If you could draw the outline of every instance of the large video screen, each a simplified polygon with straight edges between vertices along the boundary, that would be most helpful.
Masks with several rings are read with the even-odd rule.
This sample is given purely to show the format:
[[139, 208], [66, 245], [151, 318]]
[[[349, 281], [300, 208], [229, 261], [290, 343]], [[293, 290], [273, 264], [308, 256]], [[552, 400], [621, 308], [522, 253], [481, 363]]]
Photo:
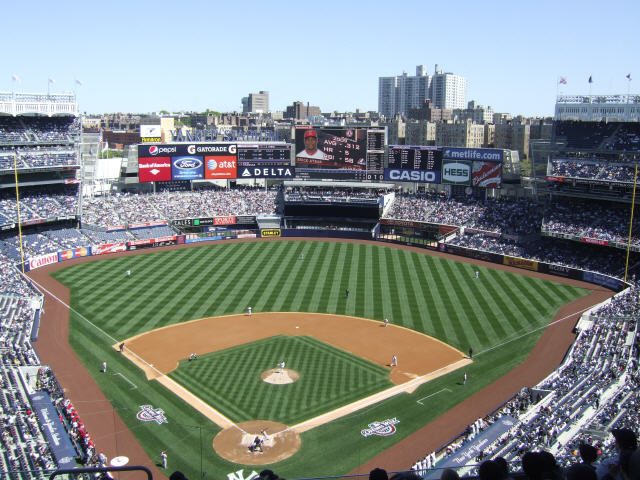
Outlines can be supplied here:
[[279, 144], [263, 144], [257, 143], [255, 144], [238, 144], [237, 154], [238, 158], [238, 166], [256, 167], [271, 165], [291, 165], [291, 149], [292, 145], [287, 143]]
[[300, 127], [295, 129], [295, 159], [296, 167], [330, 169], [367, 170], [366, 160], [367, 146], [367, 130], [359, 128], [309, 127]]

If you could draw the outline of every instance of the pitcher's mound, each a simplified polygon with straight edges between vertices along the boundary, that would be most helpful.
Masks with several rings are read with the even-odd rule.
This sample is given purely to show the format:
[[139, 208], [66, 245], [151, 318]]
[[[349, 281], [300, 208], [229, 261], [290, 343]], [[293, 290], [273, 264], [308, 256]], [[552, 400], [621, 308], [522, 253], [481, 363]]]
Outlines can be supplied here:
[[[302, 444], [299, 434], [293, 430], [289, 430], [287, 426], [276, 422], [258, 420], [240, 423], [235, 426], [223, 430], [216, 435], [213, 442], [213, 446], [217, 454], [229, 461], [240, 464], [251, 465], [264, 465], [279, 462], [288, 458], [297, 452]], [[249, 447], [253, 442], [256, 436], [263, 440], [262, 451], [250, 451]], [[266, 439], [262, 431], [267, 433]]]
[[298, 380], [300, 376], [298, 372], [294, 370], [288, 369], [281, 369], [272, 369], [262, 372], [261, 377], [263, 381], [268, 383], [275, 384], [288, 384], [293, 383]]

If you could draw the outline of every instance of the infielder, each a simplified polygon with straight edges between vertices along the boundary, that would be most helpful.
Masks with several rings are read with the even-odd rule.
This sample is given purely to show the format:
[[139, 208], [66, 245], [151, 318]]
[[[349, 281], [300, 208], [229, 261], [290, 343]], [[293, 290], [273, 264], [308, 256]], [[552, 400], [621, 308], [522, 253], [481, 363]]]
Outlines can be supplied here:
[[395, 355], [393, 355], [391, 364], [389, 365], [392, 367], [397, 367], [398, 365], [397, 356]]
[[247, 310], [248, 310], [248, 316], [251, 316], [252, 312], [252, 308], [250, 305]]
[[463, 385], [465, 385], [467, 380], [467, 374], [468, 373], [464, 372], [463, 377]]
[[280, 369], [280, 373], [282, 373], [285, 368], [285, 361], [281, 361], [278, 365], [278, 366]]
[[387, 327], [389, 322], [388, 318], [384, 318], [384, 327]]
[[167, 468], [167, 454], [166, 450], [162, 450], [161, 453], [162, 468], [165, 469]]

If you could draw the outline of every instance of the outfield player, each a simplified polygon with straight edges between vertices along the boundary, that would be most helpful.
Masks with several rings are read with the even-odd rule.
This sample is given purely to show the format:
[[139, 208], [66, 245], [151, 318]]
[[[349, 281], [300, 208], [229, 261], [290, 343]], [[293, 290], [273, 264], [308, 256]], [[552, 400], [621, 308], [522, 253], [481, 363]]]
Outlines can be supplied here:
[[475, 271], [475, 278], [478, 279], [479, 277], [479, 271]]
[[463, 377], [463, 385], [465, 385], [467, 381], [467, 374], [468, 373], [464, 372]]
[[106, 373], [107, 369], [107, 364], [106, 360], [102, 362], [102, 373]]
[[388, 317], [387, 319], [385, 316], [384, 321], [384, 327], [387, 327], [389, 323]]
[[131, 270], [126, 270], [126, 276], [129, 277], [131, 276]]
[[165, 469], [167, 468], [167, 454], [166, 450], [162, 450], [160, 455], [161, 457], [162, 464], [162, 468]]

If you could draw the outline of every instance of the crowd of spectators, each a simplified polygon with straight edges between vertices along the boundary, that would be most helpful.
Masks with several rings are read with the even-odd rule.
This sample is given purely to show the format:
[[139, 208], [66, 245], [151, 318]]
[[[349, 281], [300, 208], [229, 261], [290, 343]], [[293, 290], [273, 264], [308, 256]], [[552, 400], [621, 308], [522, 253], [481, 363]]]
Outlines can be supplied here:
[[599, 180], [607, 182], [622, 182], [633, 183], [635, 175], [635, 164], [628, 164], [612, 163], [597, 161], [591, 161], [568, 159], [555, 159], [551, 161], [549, 174], [556, 177], [585, 179], [592, 180]]
[[405, 194], [397, 195], [388, 213], [385, 214], [385, 218], [393, 218], [467, 227], [504, 234], [517, 235], [526, 235], [539, 231], [542, 216], [540, 206], [535, 202], [523, 199], [495, 199], [479, 200], [471, 197], [461, 198], [451, 198], [438, 193], [424, 193], [420, 194]]
[[640, 430], [640, 371], [637, 364], [640, 353], [640, 334], [637, 323], [640, 312], [640, 289], [633, 287], [619, 294], [581, 320], [577, 338], [562, 366], [535, 388], [536, 395], [532, 389], [525, 389], [494, 413], [475, 422], [454, 441], [435, 452], [430, 452], [411, 467], [419, 471], [436, 467], [438, 463], [475, 439], [482, 431], [504, 415], [519, 419], [517, 423], [498, 439], [482, 449], [476, 459], [478, 463], [487, 458], [500, 457], [513, 464], [530, 452], [544, 449], [553, 454], [558, 466], [566, 468], [578, 462], [577, 457], [580, 445], [588, 444], [597, 447], [602, 461], [615, 455], [613, 446], [616, 440], [607, 433], [619, 429], [626, 429], [637, 434]]
[[99, 226], [109, 226], [145, 222], [165, 221], [175, 219], [239, 215], [252, 215], [275, 214], [278, 190], [246, 189], [222, 190], [209, 189], [192, 192], [164, 192], [152, 194], [124, 194], [87, 198], [83, 199], [83, 223]]
[[[44, 219], [65, 216], [73, 216], [78, 214], [78, 185], [49, 185], [45, 187], [23, 187], [20, 191], [20, 217], [23, 222], [36, 219]], [[15, 189], [0, 190], [0, 224], [17, 222], [18, 214]]]
[[64, 143], [71, 142], [75, 137], [79, 136], [81, 125], [79, 117], [20, 117], [4, 116], [0, 118], [0, 143], [13, 144], [47, 142], [59, 142]]
[[[621, 207], [605, 203], [585, 202], [576, 200], [572, 202], [555, 202], [546, 209], [544, 218], [542, 222], [542, 230], [552, 232], [612, 242], [627, 243], [629, 236], [630, 207]], [[640, 245], [640, 228], [635, 221], [631, 237], [631, 244]]]

